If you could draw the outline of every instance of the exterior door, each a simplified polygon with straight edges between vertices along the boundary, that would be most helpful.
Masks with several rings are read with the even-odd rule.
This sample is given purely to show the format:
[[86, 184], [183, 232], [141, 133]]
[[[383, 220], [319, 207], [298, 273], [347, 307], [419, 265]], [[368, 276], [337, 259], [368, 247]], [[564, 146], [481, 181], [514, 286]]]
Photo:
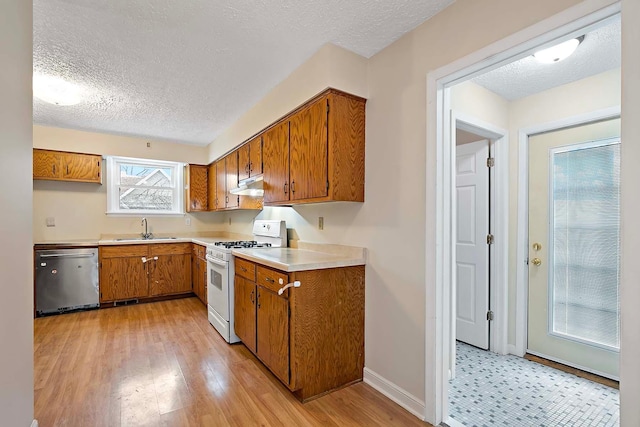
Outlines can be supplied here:
[[618, 373], [620, 324], [619, 317], [620, 227], [619, 212], [620, 192], [620, 120], [616, 119], [529, 137], [529, 292], [528, 315], [528, 352], [616, 379]]
[[457, 215], [456, 224], [457, 228], [456, 241], [456, 339], [483, 349], [489, 349], [489, 322], [487, 315], [489, 308], [489, 246], [486, 241], [489, 230], [489, 171], [487, 165], [489, 154], [489, 140], [482, 140], [475, 142], [457, 146], [456, 171], [456, 191]]

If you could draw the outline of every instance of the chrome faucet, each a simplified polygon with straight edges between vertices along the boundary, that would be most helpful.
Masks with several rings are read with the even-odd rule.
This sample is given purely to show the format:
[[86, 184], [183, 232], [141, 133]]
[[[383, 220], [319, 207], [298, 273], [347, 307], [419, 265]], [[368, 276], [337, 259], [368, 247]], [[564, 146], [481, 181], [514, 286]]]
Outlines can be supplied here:
[[154, 238], [153, 237], [153, 234], [148, 232], [148, 222], [146, 217], [143, 217], [141, 223], [141, 225], [144, 225], [145, 229], [143, 234], [142, 232], [142, 239], [146, 239], [145, 240]]

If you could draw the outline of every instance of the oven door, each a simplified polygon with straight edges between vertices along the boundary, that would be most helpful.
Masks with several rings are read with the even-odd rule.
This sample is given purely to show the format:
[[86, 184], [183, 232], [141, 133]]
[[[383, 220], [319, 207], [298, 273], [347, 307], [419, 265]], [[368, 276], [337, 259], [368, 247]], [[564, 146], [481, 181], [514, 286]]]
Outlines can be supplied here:
[[208, 304], [219, 315], [227, 321], [229, 321], [229, 262], [220, 260], [207, 256]]

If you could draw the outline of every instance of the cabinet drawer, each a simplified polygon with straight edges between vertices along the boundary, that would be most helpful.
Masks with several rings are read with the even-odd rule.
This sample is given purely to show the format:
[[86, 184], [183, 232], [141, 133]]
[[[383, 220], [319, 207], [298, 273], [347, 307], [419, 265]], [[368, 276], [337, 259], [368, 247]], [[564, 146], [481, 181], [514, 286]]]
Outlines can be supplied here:
[[235, 272], [236, 274], [249, 280], [252, 282], [256, 282], [256, 266], [252, 262], [236, 257], [235, 260]]
[[138, 244], [134, 245], [127, 245], [105, 246], [100, 246], [100, 256], [103, 258], [112, 258], [133, 257], [137, 256], [144, 257], [148, 256], [148, 251], [149, 245], [143, 244]]
[[[268, 269], [261, 266], [257, 266], [257, 279], [256, 283], [272, 291], [277, 293], [279, 289], [286, 285], [288, 282], [288, 274], [274, 270]], [[286, 296], [287, 294], [286, 290], [283, 296]]]
[[162, 255], [189, 254], [190, 254], [190, 243], [160, 243], [150, 245], [151, 249], [151, 256]]

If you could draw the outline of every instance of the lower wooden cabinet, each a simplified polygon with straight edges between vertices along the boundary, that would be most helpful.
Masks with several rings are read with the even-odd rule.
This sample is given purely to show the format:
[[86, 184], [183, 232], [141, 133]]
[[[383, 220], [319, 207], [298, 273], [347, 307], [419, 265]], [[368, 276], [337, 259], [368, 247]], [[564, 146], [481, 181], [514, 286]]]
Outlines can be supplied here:
[[[288, 273], [276, 270], [236, 257], [235, 295], [234, 306], [235, 331], [247, 348], [255, 354], [300, 400], [305, 401], [352, 383], [362, 381], [364, 364], [364, 266], [324, 269]], [[291, 288], [278, 295], [278, 291], [285, 283], [301, 281], [300, 288]]]
[[100, 303], [106, 303], [134, 299], [186, 293], [192, 292], [191, 285], [191, 273], [190, 262], [191, 256], [189, 243], [176, 243], [172, 244], [146, 244], [107, 246], [99, 247], [100, 269]]
[[207, 305], [207, 274], [206, 249], [203, 245], [193, 244], [191, 267], [191, 273], [192, 287], [193, 291], [203, 304]]

